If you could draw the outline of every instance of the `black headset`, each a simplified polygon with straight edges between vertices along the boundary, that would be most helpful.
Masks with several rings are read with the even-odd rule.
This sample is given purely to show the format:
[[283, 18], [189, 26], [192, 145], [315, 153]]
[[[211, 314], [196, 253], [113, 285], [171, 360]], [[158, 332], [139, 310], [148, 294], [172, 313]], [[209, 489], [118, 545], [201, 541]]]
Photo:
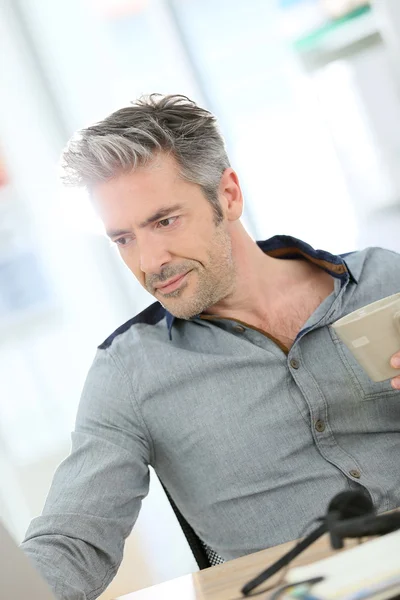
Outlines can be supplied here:
[[296, 546], [256, 577], [247, 583], [241, 590], [242, 594], [246, 596], [255, 588], [286, 566], [297, 556], [325, 533], [329, 532], [332, 549], [339, 549], [343, 547], [343, 539], [348, 538], [381, 535], [400, 529], [400, 512], [377, 516], [375, 508], [370, 497], [361, 491], [344, 491], [335, 496], [329, 504], [326, 516], [317, 520], [322, 521], [321, 525], [297, 544]]

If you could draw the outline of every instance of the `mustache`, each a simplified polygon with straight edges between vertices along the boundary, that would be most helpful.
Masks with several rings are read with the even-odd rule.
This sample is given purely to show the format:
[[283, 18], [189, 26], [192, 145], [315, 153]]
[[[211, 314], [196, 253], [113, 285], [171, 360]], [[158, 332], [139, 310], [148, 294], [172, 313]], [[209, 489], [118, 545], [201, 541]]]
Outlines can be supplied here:
[[190, 263], [185, 263], [185, 265], [169, 266], [164, 267], [159, 274], [153, 274], [146, 276], [145, 281], [147, 289], [154, 289], [155, 284], [164, 282], [174, 277], [185, 274], [189, 271], [195, 269], [194, 265], [191, 261]]

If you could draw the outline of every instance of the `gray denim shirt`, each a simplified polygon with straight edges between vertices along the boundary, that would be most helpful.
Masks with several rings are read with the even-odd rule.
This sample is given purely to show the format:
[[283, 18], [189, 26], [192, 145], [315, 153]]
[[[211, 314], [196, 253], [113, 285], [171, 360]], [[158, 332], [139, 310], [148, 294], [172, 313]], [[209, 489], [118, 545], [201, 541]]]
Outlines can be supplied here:
[[311, 518], [324, 514], [331, 498], [343, 489], [366, 489], [380, 512], [400, 505], [400, 393], [392, 388], [390, 382], [373, 383], [355, 361], [329, 325], [358, 307], [400, 291], [400, 254], [374, 247], [340, 257], [316, 249], [290, 236], [277, 236], [258, 245], [269, 255], [281, 258], [307, 258], [336, 277], [334, 290], [311, 315], [288, 352], [264, 333], [231, 319], [204, 319], [200, 315], [187, 321], [174, 318], [157, 302], [120, 328], [99, 347], [84, 388], [78, 412], [70, 456], [58, 467], [42, 515], [32, 521], [22, 547], [62, 600], [94, 600], [114, 577], [122, 558], [124, 541], [133, 527], [149, 485], [148, 465], [152, 465], [180, 510], [202, 540], [227, 561], [296, 538]]

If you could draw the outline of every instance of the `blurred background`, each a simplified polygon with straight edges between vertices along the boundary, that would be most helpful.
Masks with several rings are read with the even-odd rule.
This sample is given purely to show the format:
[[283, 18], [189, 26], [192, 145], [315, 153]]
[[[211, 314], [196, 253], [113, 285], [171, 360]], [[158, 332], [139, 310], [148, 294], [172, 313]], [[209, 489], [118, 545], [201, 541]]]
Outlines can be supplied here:
[[[21, 540], [30, 520], [40, 513], [55, 469], [70, 450], [70, 436], [83, 383], [97, 346], [118, 326], [154, 301], [135, 281], [109, 244], [84, 192], [61, 188], [57, 164], [61, 150], [75, 130], [100, 119], [146, 92], [183, 93], [218, 115], [233, 167], [237, 170], [245, 193], [244, 223], [254, 239], [265, 239], [276, 234], [294, 235], [317, 247], [339, 254], [374, 244], [400, 251], [400, 53], [400, 1], [394, 0], [301, 0], [0, 0], [0, 515], [17, 541]], [[196, 564], [153, 471], [150, 490], [127, 546], [122, 567], [103, 600], [197, 570]]]

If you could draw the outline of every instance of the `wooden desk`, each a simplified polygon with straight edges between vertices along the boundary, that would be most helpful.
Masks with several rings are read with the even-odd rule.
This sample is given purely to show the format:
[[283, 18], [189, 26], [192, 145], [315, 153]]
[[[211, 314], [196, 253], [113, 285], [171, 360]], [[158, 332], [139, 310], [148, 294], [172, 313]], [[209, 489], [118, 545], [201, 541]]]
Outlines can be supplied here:
[[[117, 600], [238, 600], [243, 597], [240, 591], [242, 586], [293, 547], [295, 542], [290, 542], [230, 561], [223, 564], [168, 581], [121, 597]], [[333, 554], [329, 544], [329, 535], [324, 535], [290, 564], [298, 566], [311, 563]], [[278, 582], [282, 574], [278, 574], [251, 593], [256, 593]], [[356, 540], [347, 540], [344, 550], [354, 546], [359, 542]], [[260, 595], [256, 599], [264, 600], [269, 594]]]

